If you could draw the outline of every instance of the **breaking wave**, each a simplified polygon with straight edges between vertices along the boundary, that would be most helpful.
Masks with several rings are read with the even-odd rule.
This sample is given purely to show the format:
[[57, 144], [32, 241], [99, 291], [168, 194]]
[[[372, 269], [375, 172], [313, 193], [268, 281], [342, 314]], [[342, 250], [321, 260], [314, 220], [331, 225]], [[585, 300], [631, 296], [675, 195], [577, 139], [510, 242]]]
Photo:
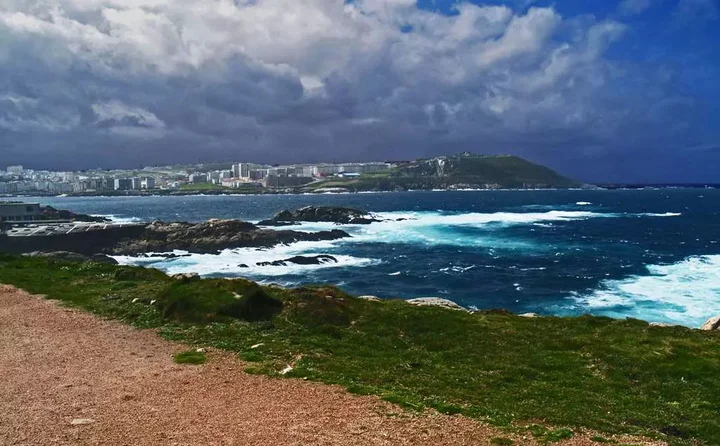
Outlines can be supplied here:
[[110, 214], [105, 215], [91, 215], [94, 217], [100, 217], [110, 219], [114, 223], [122, 224], [143, 222], [144, 220], [140, 218], [136, 217], [121, 217], [116, 215]]
[[258, 266], [262, 262], [271, 262], [301, 255], [310, 256], [328, 253], [322, 250], [331, 246], [329, 242], [299, 242], [289, 245], [283, 245], [267, 249], [245, 248], [224, 250], [218, 254], [190, 254], [185, 251], [175, 251], [171, 253], [178, 257], [168, 258], [166, 253], [151, 253], [146, 257], [124, 256], [114, 256], [113, 258], [123, 265], [145, 266], [159, 269], [169, 274], [189, 273], [193, 272], [205, 276], [217, 275], [222, 276], [239, 276], [256, 278], [311, 274], [315, 271], [329, 268], [362, 267], [380, 263], [375, 259], [353, 257], [349, 255], [329, 253], [338, 261], [308, 265], [301, 265], [289, 263], [282, 266]]
[[[672, 217], [680, 214], [640, 214], [602, 213], [586, 211], [552, 210], [545, 212], [537, 212], [515, 213], [511, 212], [479, 213], [407, 212], [387, 212], [375, 213], [376, 217], [385, 221], [364, 225], [345, 225], [341, 227], [354, 237], [338, 243], [397, 243], [431, 245], [470, 246], [506, 249], [541, 249], [539, 245], [530, 241], [509, 237], [493, 230], [515, 226], [532, 225], [547, 227], [554, 223], [579, 221], [600, 218], [647, 217]], [[314, 231], [336, 229], [337, 225], [330, 223], [305, 223], [291, 228], [302, 231]]]
[[603, 282], [600, 288], [587, 294], [574, 294], [572, 298], [575, 304], [591, 313], [615, 317], [633, 317], [653, 322], [673, 323], [693, 327], [699, 327], [710, 317], [720, 315], [720, 255], [691, 256], [680, 262], [668, 265], [647, 265], [649, 275], [633, 276], [623, 280], [608, 280]]

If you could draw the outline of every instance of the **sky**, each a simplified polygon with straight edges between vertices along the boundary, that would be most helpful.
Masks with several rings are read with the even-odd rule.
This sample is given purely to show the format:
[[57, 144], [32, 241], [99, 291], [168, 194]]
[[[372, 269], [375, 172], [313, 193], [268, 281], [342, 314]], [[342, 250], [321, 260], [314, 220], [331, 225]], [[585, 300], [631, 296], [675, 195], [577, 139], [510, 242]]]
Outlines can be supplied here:
[[14, 164], [60, 170], [228, 161], [275, 163], [412, 159], [467, 151], [492, 154], [510, 153], [541, 163], [579, 180], [601, 182], [720, 182], [720, 0], [511, 0], [505, 1], [391, 0], [0, 0], [0, 167]]

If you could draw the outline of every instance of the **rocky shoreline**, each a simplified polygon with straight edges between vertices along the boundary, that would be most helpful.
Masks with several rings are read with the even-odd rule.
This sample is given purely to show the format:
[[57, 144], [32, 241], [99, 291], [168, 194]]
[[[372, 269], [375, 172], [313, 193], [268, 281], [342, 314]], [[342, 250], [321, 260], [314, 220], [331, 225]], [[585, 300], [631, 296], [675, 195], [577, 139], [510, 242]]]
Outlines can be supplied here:
[[288, 244], [301, 241], [317, 241], [334, 240], [350, 237], [345, 231], [339, 230], [312, 232], [304, 232], [288, 230], [275, 230], [261, 228], [251, 223], [237, 220], [210, 220], [204, 223], [166, 222], [153, 222], [147, 225], [138, 237], [123, 239], [113, 246], [102, 252], [106, 254], [123, 255], [138, 255], [150, 252], [167, 252], [179, 250], [202, 254], [213, 254], [225, 249], [252, 247], [271, 247], [282, 244]]
[[[239, 220], [224, 220], [214, 219], [199, 223], [156, 221], [148, 224], [110, 225], [104, 228], [61, 234], [51, 234], [40, 237], [0, 236], [0, 252], [20, 254], [65, 252], [89, 256], [98, 254], [139, 256], [151, 253], [167, 253], [178, 250], [199, 254], [213, 254], [226, 249], [254, 247], [264, 248], [304, 241], [310, 242], [335, 240], [351, 237], [347, 232], [337, 229], [314, 232], [307, 232], [284, 229], [273, 229], [262, 226], [283, 226], [296, 224], [302, 221], [320, 221], [341, 224], [367, 224], [380, 221], [367, 212], [337, 207], [306, 207], [293, 212], [285, 211], [259, 225]], [[108, 219], [58, 210], [50, 207], [44, 207], [42, 215], [44, 220], [66, 220], [109, 223]]]
[[[303, 241], [322, 241], [335, 240], [352, 237], [346, 232], [339, 229], [315, 232], [305, 232], [286, 229], [272, 229], [264, 226], [288, 226], [308, 222], [325, 222], [340, 225], [370, 224], [385, 221], [371, 213], [351, 208], [323, 206], [308, 206], [294, 211], [285, 210], [268, 219], [255, 224], [238, 220], [224, 220], [214, 219], [200, 223], [158, 221], [111, 229], [43, 237], [11, 237], [16, 245], [7, 250], [4, 244], [8, 238], [0, 239], [0, 252], [6, 252], [78, 262], [97, 262], [118, 263], [108, 256], [116, 255], [164, 257], [169, 259], [194, 254], [215, 254], [225, 249], [244, 248], [267, 248]], [[325, 254], [306, 256], [301, 255], [282, 259], [237, 265], [242, 268], [257, 266], [319, 265], [338, 262], [335, 257]], [[47, 219], [72, 219], [78, 221], [107, 222], [103, 217], [94, 217], [45, 207], [42, 216]], [[433, 297], [407, 300], [412, 305], [437, 306], [460, 311], [471, 311], [450, 300]], [[702, 330], [720, 331], [720, 316], [710, 319], [702, 326]], [[543, 317], [533, 313], [519, 315], [528, 318]], [[360, 296], [372, 300], [380, 300], [374, 296]], [[669, 324], [650, 323], [651, 326], [664, 326]], [[172, 251], [184, 251], [189, 254], [177, 254]], [[21, 244], [27, 239], [27, 247]]]

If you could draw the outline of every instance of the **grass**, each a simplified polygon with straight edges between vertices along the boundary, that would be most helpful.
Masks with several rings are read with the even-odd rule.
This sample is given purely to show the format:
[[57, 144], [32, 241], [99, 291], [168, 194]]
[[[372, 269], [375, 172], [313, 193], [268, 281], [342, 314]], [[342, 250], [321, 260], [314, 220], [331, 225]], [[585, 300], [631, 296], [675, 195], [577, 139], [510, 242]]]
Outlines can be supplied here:
[[189, 184], [185, 184], [180, 187], [180, 191], [222, 191], [229, 190], [229, 188], [223, 186], [210, 183], [197, 183], [193, 184], [191, 183]]
[[174, 362], [180, 364], [188, 364], [197, 365], [204, 364], [207, 360], [205, 353], [195, 350], [189, 350], [182, 352], [178, 353], [173, 356]]
[[295, 367], [286, 376], [342, 385], [355, 394], [373, 394], [414, 411], [430, 407], [445, 413], [458, 413], [516, 432], [530, 432], [543, 442], [558, 441], [586, 428], [608, 437], [614, 434], [632, 434], [665, 440], [672, 445], [720, 445], [720, 401], [720, 334], [676, 327], [652, 327], [643, 321], [588, 317], [564, 318], [548, 317], [529, 319], [498, 311], [468, 313], [433, 307], [415, 307], [398, 300], [372, 302], [355, 298], [334, 287], [319, 286], [290, 289], [263, 287], [245, 280], [203, 279], [175, 280], [156, 270], [89, 263], [70, 263], [48, 259], [0, 256], [0, 281], [142, 328], [154, 328], [167, 339], [235, 351], [248, 362], [248, 372], [276, 376], [291, 362]]

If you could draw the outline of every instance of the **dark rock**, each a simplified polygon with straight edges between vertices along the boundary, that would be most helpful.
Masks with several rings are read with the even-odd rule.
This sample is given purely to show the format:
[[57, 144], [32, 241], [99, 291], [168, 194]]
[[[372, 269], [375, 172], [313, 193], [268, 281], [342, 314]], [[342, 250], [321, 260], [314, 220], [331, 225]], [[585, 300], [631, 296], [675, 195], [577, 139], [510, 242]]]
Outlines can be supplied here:
[[84, 214], [78, 214], [65, 210], [59, 210], [49, 206], [45, 206], [40, 208], [40, 216], [42, 220], [66, 220], [86, 222], [94, 222], [101, 223], [110, 222], [113, 220], [103, 217], [97, 217]]
[[239, 264], [238, 267], [243, 268], [248, 268], [250, 267], [246, 264]]
[[90, 260], [95, 262], [116, 265], [120, 264], [116, 260], [104, 254], [94, 254], [90, 256]]
[[288, 244], [299, 241], [314, 241], [333, 240], [350, 236], [342, 230], [324, 231], [312, 233], [296, 231], [263, 229], [253, 224], [237, 220], [212, 220], [202, 223], [195, 223], [177, 222], [173, 223], [155, 222], [146, 225], [140, 236], [119, 240], [111, 251], [116, 254], [135, 255], [150, 252], [165, 252], [177, 250], [182, 250], [194, 253], [215, 253], [221, 250], [245, 247], [271, 247], [281, 244]]
[[286, 210], [280, 212], [270, 219], [257, 223], [262, 226], [280, 226], [298, 223], [299, 222], [330, 222], [338, 224], [368, 224], [381, 221], [371, 214], [367, 212], [350, 208], [323, 206], [309, 206], [298, 209], [294, 212]]
[[337, 263], [338, 261], [335, 257], [328, 255], [319, 255], [315, 256], [296, 256], [286, 259], [269, 262], [259, 262], [255, 264], [258, 266], [287, 266], [288, 263], [302, 265], [316, 265], [328, 263]]
[[295, 256], [291, 258], [285, 259], [285, 262], [293, 263], [303, 265], [319, 264], [330, 263], [337, 263], [338, 261], [336, 258], [330, 255], [317, 255], [315, 256]]
[[[212, 220], [201, 223], [175, 222], [171, 223], [157, 221], [152, 223], [120, 226], [108, 225], [107, 228], [38, 237], [10, 237], [6, 235], [0, 235], [0, 252], [20, 254], [35, 252], [71, 252], [77, 255], [92, 256], [96, 254], [161, 256], [170, 259], [191, 255], [171, 253], [176, 250], [192, 253], [213, 254], [225, 249], [244, 248], [268, 248], [283, 244], [289, 244], [300, 241], [324, 241], [350, 237], [348, 233], [341, 230], [307, 232], [261, 228], [251, 223], [235, 220]], [[111, 263], [117, 263], [103, 255], [99, 255], [91, 260]], [[88, 261], [84, 258], [77, 257], [78, 261]], [[147, 254], [149, 253], [170, 253], [168, 254]]]

